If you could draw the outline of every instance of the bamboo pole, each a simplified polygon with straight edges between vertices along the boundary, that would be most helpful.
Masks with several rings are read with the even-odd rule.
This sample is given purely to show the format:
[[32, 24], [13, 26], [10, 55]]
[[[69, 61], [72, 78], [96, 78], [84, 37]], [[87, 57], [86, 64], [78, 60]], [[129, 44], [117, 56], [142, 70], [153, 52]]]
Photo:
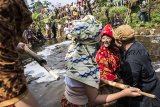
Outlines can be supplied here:
[[[101, 80], [102, 82], [111, 86], [121, 89], [129, 88], [131, 86], [127, 85], [120, 83], [106, 80], [102, 79]], [[155, 99], [157, 97], [154, 95], [149, 93], [143, 92], [142, 91], [138, 93], [142, 94], [141, 95], [151, 98]]]
[[24, 51], [35, 60], [43, 67], [48, 71], [51, 76], [52, 74], [52, 78], [53, 77], [57, 80], [61, 79], [60, 78], [59, 75], [55, 73], [48, 67], [47, 63], [48, 62], [39, 56], [34, 52], [28, 48], [29, 47], [25, 45], [23, 48]]

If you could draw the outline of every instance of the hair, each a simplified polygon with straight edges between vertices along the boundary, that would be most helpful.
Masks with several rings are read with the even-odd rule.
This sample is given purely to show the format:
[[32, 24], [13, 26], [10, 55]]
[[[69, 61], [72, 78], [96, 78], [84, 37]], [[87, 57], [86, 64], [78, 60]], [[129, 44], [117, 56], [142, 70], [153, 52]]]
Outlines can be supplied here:
[[123, 43], [121, 44], [126, 44], [133, 43], [135, 41], [135, 37], [131, 37], [133, 38], [130, 38], [126, 40], [119, 40]]

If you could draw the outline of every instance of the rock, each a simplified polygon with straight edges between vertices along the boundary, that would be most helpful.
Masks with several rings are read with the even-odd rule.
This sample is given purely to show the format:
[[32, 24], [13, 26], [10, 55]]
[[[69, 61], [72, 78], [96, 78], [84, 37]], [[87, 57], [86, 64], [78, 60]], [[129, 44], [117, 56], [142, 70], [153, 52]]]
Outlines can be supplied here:
[[159, 43], [159, 40], [153, 40], [150, 42], [155, 43]]
[[151, 29], [150, 31], [149, 29], [150, 35], [154, 35], [155, 34], [155, 30], [157, 29]]
[[135, 35], [139, 35], [139, 32], [137, 31], [135, 31]]
[[145, 33], [144, 32], [140, 32], [140, 35], [144, 35]]
[[150, 31], [148, 30], [146, 30], [145, 33], [145, 35], [150, 35]]
[[142, 31], [141, 30], [140, 35], [150, 35], [150, 31], [148, 30], [144, 30], [146, 31]]
[[155, 39], [160, 41], [160, 36], [156, 37], [157, 38]]

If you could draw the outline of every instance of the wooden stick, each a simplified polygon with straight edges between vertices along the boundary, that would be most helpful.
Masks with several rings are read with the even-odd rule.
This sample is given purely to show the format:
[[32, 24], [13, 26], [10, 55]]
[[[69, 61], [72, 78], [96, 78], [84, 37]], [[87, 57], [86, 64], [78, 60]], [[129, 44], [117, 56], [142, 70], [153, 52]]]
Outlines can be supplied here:
[[[131, 86], [127, 85], [120, 83], [106, 80], [102, 79], [101, 80], [102, 82], [111, 86], [121, 89], [129, 88]], [[150, 98], [154, 98], [152, 99], [156, 98], [156, 96], [152, 94], [144, 92], [140, 91], [142, 92], [139, 92], [140, 94]]]
[[47, 61], [39, 56], [34, 52], [28, 48], [29, 47], [25, 45], [23, 48], [23, 50], [35, 60], [43, 67], [47, 70], [50, 74], [51, 75], [57, 80], [61, 79], [60, 78], [59, 75], [55, 73], [48, 67], [47, 62]]
[[54, 70], [52, 70], [45, 64], [43, 65], [42, 65], [53, 77], [57, 80], [61, 79], [60, 78], [57, 74], [52, 71]]

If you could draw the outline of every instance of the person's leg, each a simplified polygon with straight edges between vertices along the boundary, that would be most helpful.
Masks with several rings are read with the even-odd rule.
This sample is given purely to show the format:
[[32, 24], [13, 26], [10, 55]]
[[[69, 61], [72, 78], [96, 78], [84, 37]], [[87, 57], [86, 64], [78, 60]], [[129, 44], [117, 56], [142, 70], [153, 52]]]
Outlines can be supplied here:
[[53, 38], [56, 38], [56, 28], [53, 28], [52, 31], [53, 35], [54, 34]]
[[60, 39], [62, 36], [62, 27], [60, 30]]
[[48, 38], [51, 39], [51, 32], [52, 31], [48, 30]]
[[144, 12], [144, 16], [145, 22], [148, 21], [148, 16], [147, 12]]
[[60, 29], [58, 29], [58, 34], [57, 36], [59, 39], [60, 35]]
[[40, 106], [34, 97], [28, 89], [28, 94], [21, 100], [19, 102], [15, 103], [15, 107], [40, 107]]
[[52, 33], [53, 36], [52, 36], [54, 39], [54, 29], [53, 28], [51, 29]]
[[26, 40], [27, 42], [25, 43], [29, 44], [30, 42], [28, 37]]
[[46, 28], [46, 32], [45, 36], [48, 37], [48, 30]]
[[54, 38], [56, 38], [57, 34], [56, 28], [54, 31]]
[[145, 12], [142, 12], [141, 16], [142, 18], [142, 22], [144, 23], [146, 19], [145, 18]]

